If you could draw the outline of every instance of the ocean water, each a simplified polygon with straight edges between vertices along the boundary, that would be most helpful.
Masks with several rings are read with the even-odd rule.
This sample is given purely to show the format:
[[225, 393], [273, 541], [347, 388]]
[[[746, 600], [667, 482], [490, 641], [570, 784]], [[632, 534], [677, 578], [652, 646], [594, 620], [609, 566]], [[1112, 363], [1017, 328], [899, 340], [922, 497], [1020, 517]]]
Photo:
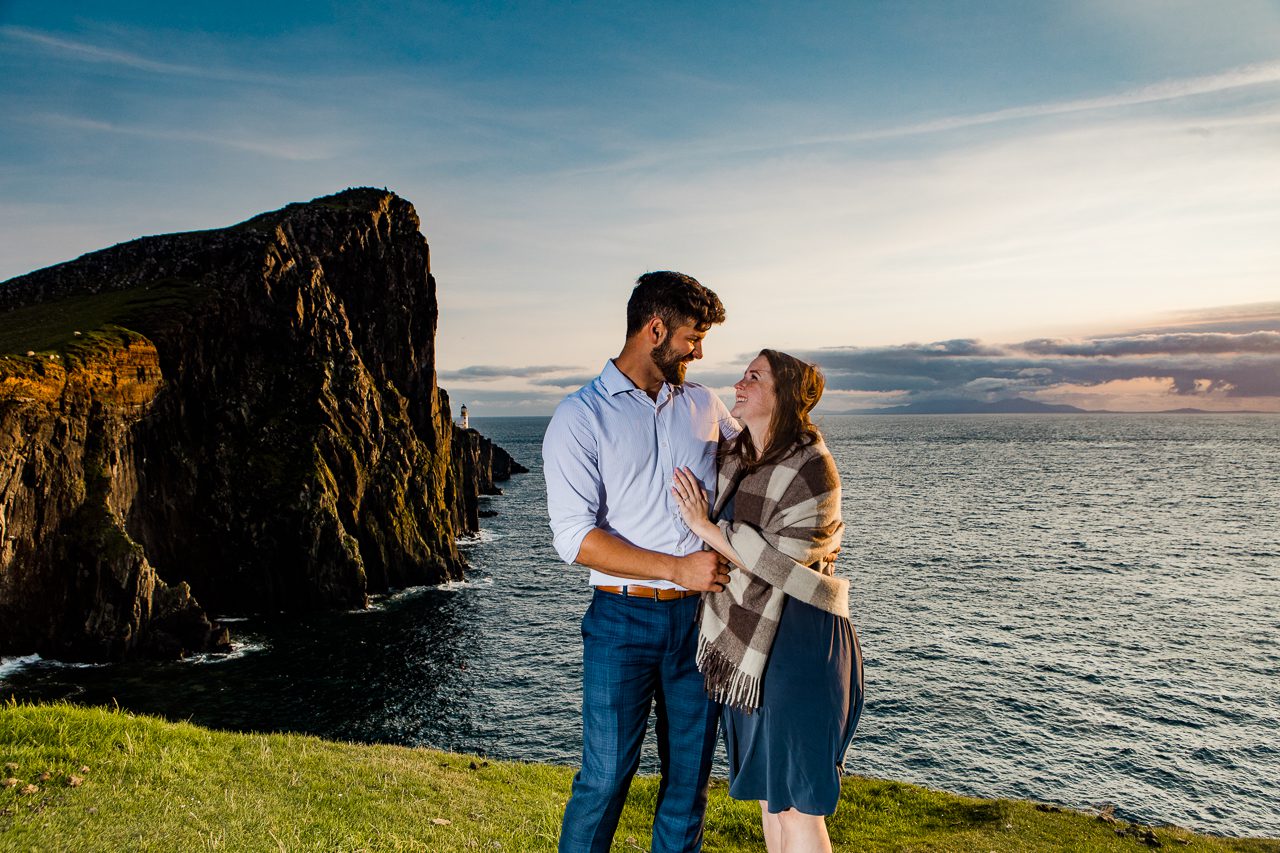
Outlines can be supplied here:
[[[1280, 836], [1280, 416], [1062, 416], [827, 417], [822, 424], [842, 475], [847, 531], [838, 571], [852, 582], [853, 608], [865, 655], [867, 702], [847, 763], [849, 771], [982, 796], [1027, 797], [1079, 807], [1115, 805], [1120, 816], [1226, 834]], [[237, 653], [178, 663], [70, 666], [29, 658], [0, 661], [0, 696], [104, 704], [240, 730], [289, 730], [359, 741], [428, 745], [510, 758], [577, 764], [580, 748], [580, 619], [589, 599], [584, 569], [562, 564], [550, 548], [539, 453], [545, 418], [474, 419], [475, 424], [532, 469], [488, 502], [499, 513], [465, 550], [474, 567], [468, 582], [396, 592], [366, 611], [304, 617], [230, 617]], [[643, 769], [657, 767], [650, 747]]]

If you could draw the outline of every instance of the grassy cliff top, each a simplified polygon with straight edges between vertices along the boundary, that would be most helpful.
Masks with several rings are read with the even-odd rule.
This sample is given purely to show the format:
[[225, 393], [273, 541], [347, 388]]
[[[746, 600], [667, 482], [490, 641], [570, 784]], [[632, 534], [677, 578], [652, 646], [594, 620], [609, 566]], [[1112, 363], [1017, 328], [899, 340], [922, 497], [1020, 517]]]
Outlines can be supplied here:
[[0, 283], [0, 354], [15, 355], [57, 353], [83, 342], [77, 339], [114, 325], [146, 333], [146, 321], [196, 306], [210, 294], [211, 288], [181, 274], [146, 274], [151, 267], [183, 268], [186, 275], [201, 277], [216, 270], [219, 260], [234, 260], [234, 246], [262, 244], [275, 229], [288, 223], [301, 225], [321, 221], [337, 224], [361, 221], [395, 210], [415, 230], [419, 222], [411, 204], [385, 189], [354, 188], [262, 214], [227, 228], [144, 237], [85, 255], [76, 259]]
[[[303, 735], [227, 733], [109, 710], [62, 705], [36, 706], [11, 704], [0, 706], [0, 761], [13, 781], [0, 788], [0, 849], [151, 850], [241, 850], [552, 851], [573, 772], [572, 768], [495, 761], [425, 749], [330, 742]], [[845, 781], [839, 810], [829, 823], [837, 851], [1138, 851], [1155, 846], [1187, 851], [1280, 851], [1280, 842], [1206, 837], [1170, 827], [1147, 830], [1030, 802], [960, 797], [900, 783], [854, 777]], [[763, 851], [758, 805], [731, 800], [722, 782], [713, 783], [705, 849], [709, 851]], [[658, 780], [640, 776], [633, 785], [613, 849], [620, 851], [646, 850]]]
[[319, 256], [338, 247], [344, 237], [383, 223], [382, 233], [416, 233], [421, 223], [411, 203], [385, 189], [355, 188], [284, 207], [226, 227], [141, 237], [0, 282], [0, 316], [23, 307], [118, 291], [145, 289], [157, 281], [174, 278], [203, 283], [216, 282], [224, 275], [258, 268], [267, 247], [282, 238], [276, 232], [283, 227], [303, 243], [303, 250]]
[[394, 193], [384, 188], [360, 187], [347, 189], [331, 195], [319, 197], [307, 202], [294, 203], [278, 210], [260, 214], [231, 227], [233, 229], [258, 230], [274, 227], [292, 216], [309, 211], [371, 213], [388, 208], [392, 204], [398, 202], [406, 206], [411, 207]]
[[174, 308], [194, 306], [207, 294], [206, 290], [187, 282], [169, 279], [130, 289], [78, 296], [20, 307], [0, 314], [0, 354], [23, 355], [29, 351], [41, 354], [79, 348], [100, 337], [109, 326], [132, 328], [145, 325], [150, 317]]

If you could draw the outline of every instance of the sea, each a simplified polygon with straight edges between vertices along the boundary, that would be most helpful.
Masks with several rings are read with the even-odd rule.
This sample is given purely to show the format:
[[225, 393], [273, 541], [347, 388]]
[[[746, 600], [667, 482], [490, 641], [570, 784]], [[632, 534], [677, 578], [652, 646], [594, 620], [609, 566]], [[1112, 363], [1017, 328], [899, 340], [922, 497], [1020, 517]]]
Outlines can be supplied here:
[[[1276, 415], [1074, 415], [826, 416], [820, 422], [841, 473], [846, 534], [837, 572], [851, 580], [853, 611], [865, 658], [866, 706], [845, 766], [849, 772], [984, 797], [1027, 798], [1084, 809], [1111, 807], [1125, 819], [1228, 835], [1280, 837], [1280, 416]], [[223, 729], [302, 732], [343, 740], [429, 746], [502, 758], [575, 765], [580, 759], [580, 620], [589, 600], [585, 569], [561, 563], [551, 547], [539, 450], [547, 418], [474, 418], [472, 423], [531, 469], [484, 503], [498, 514], [463, 548], [472, 568], [465, 582], [394, 591], [366, 610], [305, 616], [217, 614], [233, 633], [234, 653], [160, 664], [71, 665], [30, 657], [0, 659], [0, 698], [107, 705]], [[651, 738], [641, 770], [657, 771]]]

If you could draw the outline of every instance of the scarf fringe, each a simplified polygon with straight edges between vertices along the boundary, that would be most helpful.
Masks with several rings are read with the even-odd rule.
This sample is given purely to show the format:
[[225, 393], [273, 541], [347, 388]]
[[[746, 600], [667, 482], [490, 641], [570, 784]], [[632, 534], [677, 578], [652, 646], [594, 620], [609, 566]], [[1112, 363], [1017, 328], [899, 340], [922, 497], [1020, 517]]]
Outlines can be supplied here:
[[738, 709], [748, 714], [761, 706], [761, 678], [739, 669], [735, 662], [720, 651], [704, 636], [699, 636], [697, 664], [698, 669], [704, 676], [705, 689], [712, 700]]

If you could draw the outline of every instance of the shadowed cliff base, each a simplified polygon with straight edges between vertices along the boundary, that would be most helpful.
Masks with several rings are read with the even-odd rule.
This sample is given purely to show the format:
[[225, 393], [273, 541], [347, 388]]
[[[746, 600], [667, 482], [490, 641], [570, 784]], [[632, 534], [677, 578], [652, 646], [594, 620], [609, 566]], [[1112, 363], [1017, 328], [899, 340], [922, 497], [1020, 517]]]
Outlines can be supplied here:
[[436, 385], [434, 345], [438, 313], [428, 247], [412, 204], [385, 190], [355, 189], [262, 215], [226, 229], [147, 237], [0, 283], [0, 654], [30, 653], [72, 660], [113, 660], [135, 655], [166, 657], [227, 647], [227, 632], [208, 621], [204, 611], [266, 612], [365, 607], [370, 593], [461, 578], [465, 567], [455, 537], [478, 530], [477, 496], [498, 491], [493, 481], [525, 470], [481, 434], [453, 426], [447, 395]]

